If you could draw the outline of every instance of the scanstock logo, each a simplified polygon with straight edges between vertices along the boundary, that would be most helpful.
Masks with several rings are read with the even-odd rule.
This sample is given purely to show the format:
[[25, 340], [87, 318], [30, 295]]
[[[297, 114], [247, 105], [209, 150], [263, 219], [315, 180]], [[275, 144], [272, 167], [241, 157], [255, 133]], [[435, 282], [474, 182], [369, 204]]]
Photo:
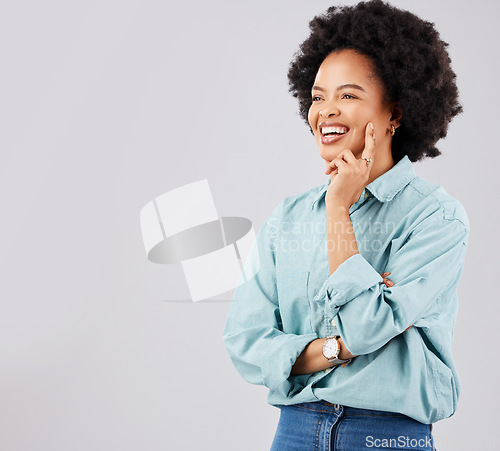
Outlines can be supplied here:
[[147, 257], [151, 262], [159, 264], [178, 264], [182, 265], [192, 301], [200, 301], [231, 290], [254, 276], [260, 268], [253, 224], [249, 219], [238, 217], [219, 217], [214, 202], [207, 179], [199, 181], [176, 188], [161, 195], [146, 204], [140, 211], [140, 221], [144, 245]]

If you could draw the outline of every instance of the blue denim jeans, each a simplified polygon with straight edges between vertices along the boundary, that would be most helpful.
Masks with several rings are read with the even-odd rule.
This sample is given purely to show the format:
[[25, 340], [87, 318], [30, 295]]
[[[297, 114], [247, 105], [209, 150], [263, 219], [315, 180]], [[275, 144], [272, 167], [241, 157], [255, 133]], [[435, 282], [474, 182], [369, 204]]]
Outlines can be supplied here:
[[321, 401], [279, 406], [281, 411], [276, 433], [270, 451], [352, 451], [372, 449], [391, 450], [423, 450], [434, 451], [432, 431], [432, 425], [421, 423], [403, 414], [373, 410], [360, 409]]

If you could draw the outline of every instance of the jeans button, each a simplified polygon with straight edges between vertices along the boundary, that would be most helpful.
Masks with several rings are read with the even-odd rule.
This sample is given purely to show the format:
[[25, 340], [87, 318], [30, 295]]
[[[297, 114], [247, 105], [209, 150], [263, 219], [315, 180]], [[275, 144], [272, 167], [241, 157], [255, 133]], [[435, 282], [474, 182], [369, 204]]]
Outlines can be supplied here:
[[340, 405], [338, 404], [334, 404], [334, 409], [338, 411], [339, 409], [340, 411]]

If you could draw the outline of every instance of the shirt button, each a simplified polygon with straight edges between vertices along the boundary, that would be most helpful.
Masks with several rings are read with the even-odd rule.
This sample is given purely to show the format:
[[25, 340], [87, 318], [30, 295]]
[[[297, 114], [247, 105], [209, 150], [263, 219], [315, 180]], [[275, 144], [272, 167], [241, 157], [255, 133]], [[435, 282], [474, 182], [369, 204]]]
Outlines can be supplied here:
[[332, 326], [336, 327], [336, 323], [334, 319], [332, 319], [331, 322]]

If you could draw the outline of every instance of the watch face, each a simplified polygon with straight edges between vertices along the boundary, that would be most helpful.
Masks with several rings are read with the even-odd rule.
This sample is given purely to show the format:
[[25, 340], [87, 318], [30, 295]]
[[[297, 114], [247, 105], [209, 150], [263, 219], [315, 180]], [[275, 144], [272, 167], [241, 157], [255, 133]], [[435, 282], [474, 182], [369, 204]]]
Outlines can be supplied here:
[[332, 359], [333, 358], [337, 355], [338, 349], [338, 343], [336, 339], [332, 338], [331, 338], [327, 340], [326, 341], [323, 347], [323, 352], [324, 356], [328, 359]]

